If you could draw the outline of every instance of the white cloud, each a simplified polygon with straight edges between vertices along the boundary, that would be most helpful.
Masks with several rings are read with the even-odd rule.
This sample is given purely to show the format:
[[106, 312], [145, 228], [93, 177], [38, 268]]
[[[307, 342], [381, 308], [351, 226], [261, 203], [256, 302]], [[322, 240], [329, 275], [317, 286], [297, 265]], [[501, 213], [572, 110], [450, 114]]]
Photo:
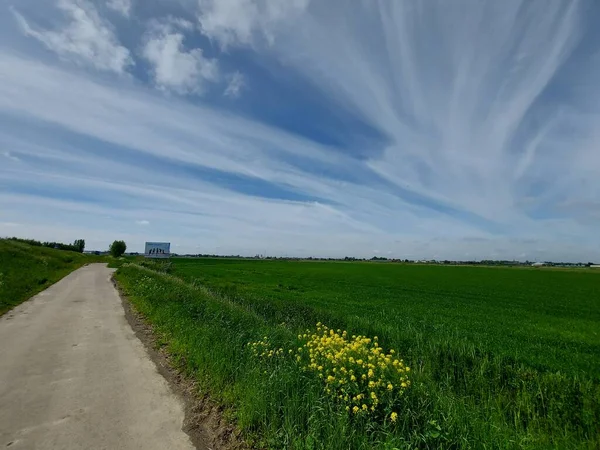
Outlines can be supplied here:
[[[569, 148], [569, 165], [574, 166], [578, 154], [589, 164], [597, 168], [600, 158], [586, 152], [585, 138], [595, 126], [581, 126], [585, 121], [597, 124], [598, 118], [589, 113], [583, 122], [558, 102], [540, 103], [540, 95], [559, 77], [562, 66], [578, 43], [582, 26], [580, 2], [508, 1], [501, 2], [437, 1], [357, 2], [353, 8], [343, 8], [343, 1], [321, 2], [316, 10], [298, 18], [284, 34], [285, 39], [276, 39], [272, 50], [286, 66], [291, 66], [320, 90], [330, 103], [365, 122], [386, 137], [387, 145], [369, 157], [368, 166], [397, 186], [438, 202], [497, 221], [518, 221], [524, 213], [515, 206], [531, 184], [546, 184], [548, 178], [565, 180], [576, 197], [583, 194], [574, 182], [583, 172], [572, 178], [559, 168], [565, 164], [565, 149]], [[568, 116], [582, 130], [579, 138], [572, 137], [559, 145], [555, 142]], [[597, 90], [587, 89], [587, 93], [597, 99]], [[600, 73], [590, 67], [579, 72]]]
[[21, 161], [18, 157], [14, 155], [11, 152], [7, 151], [6, 151], [1, 154], [4, 156], [4, 157], [16, 162], [20, 162]]
[[[325, 180], [321, 177], [311, 176], [290, 166], [285, 161], [286, 154], [311, 158], [316, 162], [339, 165], [348, 169], [358, 168], [356, 161], [339, 154], [333, 154], [312, 142], [260, 124], [204, 107], [191, 107], [180, 101], [154, 96], [145, 91], [133, 89], [128, 84], [126, 89], [108, 87], [62, 70], [53, 69], [38, 63], [7, 55], [0, 55], [0, 109], [11, 114], [26, 115], [105, 142], [136, 149], [153, 156], [164, 156], [167, 150], [170, 158], [188, 164], [197, 164], [214, 169], [256, 177], [274, 183], [284, 184], [316, 196], [331, 196], [333, 201], [356, 205], [357, 198], [364, 197], [397, 204], [400, 200], [386, 197], [372, 188], [358, 192], [350, 185], [341, 186], [339, 182]], [[36, 154], [54, 152], [49, 145], [39, 143], [32, 148], [18, 149], [22, 152], [30, 151]], [[124, 171], [122, 176], [129, 176], [128, 171]], [[71, 151], [77, 156], [77, 147]], [[273, 154], [275, 148], [279, 154]]]
[[28, 36], [35, 38], [64, 60], [72, 61], [80, 65], [96, 67], [96, 69], [113, 72], [120, 74], [124, 73], [133, 62], [128, 49], [120, 44], [110, 24], [100, 17], [93, 4], [85, 0], [59, 0], [57, 5], [69, 18], [69, 22], [64, 26], [54, 30], [38, 28], [30, 24], [28, 20], [13, 9], [13, 13], [23, 32]]
[[229, 81], [228, 85], [223, 94], [228, 97], [235, 98], [239, 97], [241, 91], [246, 85], [245, 79], [243, 75], [239, 71], [231, 75]]
[[180, 17], [168, 16], [158, 21], [154, 21], [154, 26], [170, 26], [176, 29], [179, 29], [183, 31], [189, 32], [194, 30], [194, 24], [190, 21]]
[[142, 226], [146, 226], [150, 224], [151, 223], [147, 220], [136, 220], [136, 222], [135, 223]]
[[[580, 52], [571, 53], [584, 25], [575, 1], [549, 4], [543, 1], [471, 2], [467, 1], [359, 2], [347, 9], [342, 1], [333, 0], [295, 9], [280, 1], [282, 12], [268, 12], [268, 2], [202, 1], [201, 26], [204, 33], [222, 46], [252, 45], [254, 51], [243, 54], [270, 73], [304, 81], [283, 94], [281, 108], [288, 114], [300, 94], [318, 98], [325, 128], [330, 114], [348, 118], [383, 138], [367, 139], [359, 159], [346, 148], [333, 148], [231, 112], [236, 103], [210, 97], [222, 107], [218, 109], [198, 99], [165, 95], [126, 80], [52, 66], [22, 53], [0, 48], [0, 114], [10, 120], [0, 123], [0, 144], [28, 163], [0, 165], [0, 184], [22, 189], [0, 193], [0, 220], [22, 223], [19, 231], [46, 240], [84, 236], [106, 245], [122, 233], [130, 244], [177, 239], [185, 250], [215, 253], [373, 256], [373, 248], [399, 257], [430, 258], [483, 258], [598, 259], [597, 200], [600, 196], [600, 155], [597, 150], [600, 126], [600, 94], [595, 81], [600, 75], [598, 61], [573, 62]], [[166, 17], [146, 34], [143, 51], [150, 42], [152, 74], [159, 88], [183, 93], [200, 92], [211, 82], [235, 80], [201, 74], [207, 58], [190, 43], [201, 42], [188, 22]], [[279, 188], [298, 194], [297, 202], [267, 197]], [[74, 201], [49, 200], [55, 189], [64, 197], [76, 192]], [[259, 78], [253, 78], [253, 94], [265, 89]], [[153, 226], [140, 228], [140, 217], [148, 218]], [[237, 51], [231, 51], [223, 65], [235, 61]], [[340, 131], [354, 137], [355, 130], [342, 127]], [[257, 44], [262, 38], [271, 42], [267, 48]], [[390, 181], [381, 183], [372, 170]]]
[[119, 13], [125, 17], [129, 18], [133, 5], [133, 0], [109, 0], [106, 5], [111, 9]]
[[[72, 241], [74, 235], [84, 236], [86, 240], [95, 243], [89, 248], [106, 248], [115, 239], [125, 239], [131, 251], [143, 251], [144, 241], [178, 241], [183, 252], [254, 255], [260, 253], [271, 255], [320, 256], [353, 256], [372, 257], [374, 245], [383, 245], [389, 257], [425, 259], [437, 258], [442, 259], [476, 259], [489, 258], [493, 252], [498, 259], [581, 260], [598, 259], [598, 253], [583, 244], [575, 244], [563, 241], [557, 242], [544, 237], [528, 241], [503, 237], [482, 239], [472, 242], [446, 238], [431, 238], [399, 236], [393, 241], [389, 235], [372, 233], [368, 234], [343, 229], [334, 235], [328, 234], [327, 227], [340, 226], [329, 217], [320, 215], [316, 211], [306, 210], [303, 216], [298, 214], [299, 205], [288, 205], [289, 209], [281, 209], [282, 204], [271, 204], [249, 198], [244, 202], [221, 205], [210, 213], [199, 216], [192, 214], [189, 207], [184, 211], [177, 209], [183, 205], [174, 200], [166, 202], [161, 199], [151, 211], [136, 207], [134, 211], [21, 195], [0, 194], [0, 208], [11, 211], [20, 226], [16, 229], [0, 222], [0, 235], [15, 235], [46, 240]], [[153, 220], [151, 228], [144, 228], [143, 232], [131, 220], [132, 216], [143, 212], [157, 214], [163, 212], [157, 220]], [[255, 218], [258, 211], [269, 214], [264, 220], [248, 223], [247, 218]], [[91, 187], [82, 178], [71, 185], [86, 189]], [[209, 212], [211, 204], [195, 203], [202, 212]], [[277, 221], [284, 212], [292, 215], [288, 220]], [[191, 191], [180, 191], [173, 194], [193, 195]], [[298, 218], [304, 219], [298, 226], [293, 220]], [[52, 220], [40, 221], [42, 216], [49, 216]], [[318, 221], [324, 221], [324, 227], [318, 227]]]
[[187, 51], [184, 46], [184, 34], [174, 30], [172, 24], [155, 25], [155, 24], [147, 34], [142, 54], [152, 65], [152, 73], [155, 84], [161, 89], [174, 91], [181, 94], [190, 93], [200, 94], [204, 92], [207, 83], [217, 81], [219, 77], [218, 60], [204, 57], [202, 49], [196, 48]]
[[[15, 135], [10, 142], [17, 152], [33, 155], [38, 162], [18, 171], [0, 171], [0, 179], [9, 184], [25, 180], [39, 192], [72, 192], [85, 196], [102, 195], [111, 206], [89, 205], [85, 202], [69, 203], [30, 196], [11, 194], [0, 197], [0, 211], [11, 211], [11, 220], [33, 224], [49, 210], [61, 211], [43, 231], [29, 224], [20, 231], [36, 237], [81, 223], [95, 239], [110, 241], [119, 229], [129, 233], [128, 241], [170, 240], [174, 234], [181, 238], [183, 247], [192, 249], [200, 240], [211, 253], [264, 253], [343, 256], [347, 254], [372, 256], [372, 248], [384, 248], [399, 257], [407, 253], [429, 258], [435, 255], [451, 258], [468, 248], [471, 257], [484, 257], [498, 247], [507, 259], [526, 250], [533, 255], [541, 242], [566, 232], [589, 239], [589, 230], [570, 221], [546, 223], [541, 227], [522, 218], [515, 225], [524, 230], [535, 230], [538, 239], [526, 244], [506, 238], [496, 238], [463, 222], [444, 215], [433, 214], [425, 207], [412, 206], [386, 191], [361, 184], [343, 183], [289, 167], [284, 153], [273, 155], [264, 149], [278, 148], [296, 155], [309, 155], [317, 161], [334, 161], [337, 166], [352, 170], [353, 159], [329, 154], [326, 148], [271, 128], [202, 107], [191, 107], [182, 102], [130, 88], [109, 87], [69, 73], [15, 57], [0, 54], [0, 111], [14, 117], [26, 115], [65, 132], [69, 130], [122, 147], [136, 148], [141, 152], [134, 163], [119, 162], [108, 156], [82, 154], [80, 147], [51, 141], [52, 132], [34, 139], [33, 129], [27, 136]], [[266, 181], [286, 185], [301, 192], [326, 198], [333, 205], [311, 202], [290, 202], [243, 195], [195, 177], [171, 173], [165, 168], [144, 167], [145, 156], [162, 157], [166, 147], [170, 158], [190, 166], [197, 164], [258, 177]], [[554, 246], [553, 256], [587, 254], [565, 237], [563, 247]], [[134, 226], [139, 217], [152, 217], [152, 236], [136, 236]], [[478, 241], [461, 241], [462, 236], [480, 236]], [[118, 207], [119, 198], [128, 198], [126, 209]], [[60, 155], [60, 163], [49, 166], [48, 161]], [[290, 250], [290, 241], [298, 246]]]
[[272, 44], [274, 40], [274, 33], [284, 24], [295, 18], [307, 8], [310, 0], [199, 0], [200, 9], [199, 20], [201, 31], [208, 37], [217, 41], [224, 47], [236, 44], [251, 44], [254, 38], [260, 36]]

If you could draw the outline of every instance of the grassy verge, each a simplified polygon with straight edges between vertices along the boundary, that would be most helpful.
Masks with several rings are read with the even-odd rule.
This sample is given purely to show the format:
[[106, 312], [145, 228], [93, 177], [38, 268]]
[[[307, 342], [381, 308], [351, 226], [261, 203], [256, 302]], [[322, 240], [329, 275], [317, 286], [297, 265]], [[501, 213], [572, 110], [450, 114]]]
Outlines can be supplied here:
[[[447, 448], [598, 448], [600, 444], [600, 387], [596, 378], [577, 371], [571, 373], [533, 365], [501, 353], [496, 353], [453, 332], [428, 336], [418, 329], [401, 322], [394, 327], [385, 317], [385, 310], [381, 310], [379, 322], [360, 316], [346, 316], [343, 310], [320, 310], [307, 304], [276, 304], [276, 314], [263, 303], [212, 292], [203, 285], [127, 263], [119, 269], [116, 278], [134, 305], [151, 323], [182, 369], [197, 380], [200, 386], [225, 406], [240, 428], [260, 446], [292, 449]], [[387, 409], [384, 414], [354, 414], [346, 409], [348, 404], [329, 393], [330, 386], [316, 371], [307, 370], [308, 363], [297, 350], [306, 348], [305, 326], [319, 317], [338, 328], [372, 337], [377, 335], [385, 352], [395, 347], [411, 369], [409, 387], [388, 402], [398, 417], [392, 421]], [[261, 342], [261, 353], [250, 342]], [[340, 378], [332, 371], [327, 377]]]
[[34, 246], [23, 243], [2, 239], [0, 243], [0, 315], [1, 315], [62, 278], [72, 271], [86, 263], [95, 261], [98, 259], [79, 253]]

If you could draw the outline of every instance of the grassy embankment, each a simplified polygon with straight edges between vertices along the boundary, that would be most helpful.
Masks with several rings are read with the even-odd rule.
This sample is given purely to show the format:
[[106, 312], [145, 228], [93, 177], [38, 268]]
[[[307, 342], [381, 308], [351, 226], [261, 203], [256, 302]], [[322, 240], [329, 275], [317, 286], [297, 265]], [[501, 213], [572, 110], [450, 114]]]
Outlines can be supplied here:
[[[174, 260], [171, 276], [126, 264], [116, 276], [137, 308], [150, 320], [183, 369], [198, 380], [201, 387], [226, 406], [241, 428], [262, 445], [277, 448], [390, 448], [600, 448], [600, 300], [600, 274], [577, 271], [397, 265], [393, 264], [207, 260]], [[331, 384], [323, 381], [298, 351], [308, 340], [302, 335], [319, 321], [354, 334], [377, 337], [385, 352], [393, 348], [411, 369], [409, 387], [388, 400], [385, 410], [355, 415]], [[281, 355], [258, 357], [249, 342], [267, 341], [267, 348], [284, 350]], [[395, 421], [390, 420], [391, 409], [399, 415]], [[339, 372], [324, 374], [340, 380]], [[366, 395], [375, 390], [364, 385]], [[336, 362], [338, 368], [352, 364]]]
[[1, 315], [62, 278], [72, 271], [88, 262], [94, 262], [97, 258], [70, 251], [66, 251], [37, 246], [33, 246], [23, 243], [5, 239], [0, 239], [0, 315]]

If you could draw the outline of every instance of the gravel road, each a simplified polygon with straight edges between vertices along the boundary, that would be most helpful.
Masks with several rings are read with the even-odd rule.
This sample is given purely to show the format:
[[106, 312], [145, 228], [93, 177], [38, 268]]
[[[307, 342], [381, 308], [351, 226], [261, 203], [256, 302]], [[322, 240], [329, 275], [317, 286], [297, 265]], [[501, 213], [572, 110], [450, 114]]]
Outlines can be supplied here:
[[0, 318], [0, 448], [16, 449], [111, 450], [194, 449], [190, 439], [182, 430], [184, 411], [181, 401], [174, 395], [165, 379], [161, 376], [126, 320], [120, 298], [110, 279], [112, 271], [102, 264], [92, 264], [75, 271], [56, 284]]

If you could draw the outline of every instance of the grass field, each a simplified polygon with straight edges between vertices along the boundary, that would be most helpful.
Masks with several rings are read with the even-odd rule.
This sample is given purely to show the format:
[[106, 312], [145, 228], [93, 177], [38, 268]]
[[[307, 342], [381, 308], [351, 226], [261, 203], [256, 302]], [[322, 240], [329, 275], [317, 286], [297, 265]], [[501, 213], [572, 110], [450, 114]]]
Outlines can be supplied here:
[[88, 262], [92, 262], [93, 258], [79, 253], [29, 245], [24, 243], [4, 239], [0, 239], [0, 315], [34, 295], [60, 279], [75, 269]]
[[[154, 323], [171, 352], [180, 358], [180, 365], [225, 406], [239, 426], [260, 445], [277, 448], [600, 448], [600, 274], [591, 271], [410, 265], [379, 263], [303, 262], [246, 260], [174, 259], [167, 275], [133, 265], [121, 267], [118, 278], [140, 311]], [[359, 381], [334, 387], [346, 380], [332, 368], [354, 367], [340, 356], [333, 366], [323, 365], [323, 379], [303, 355], [317, 322], [354, 334], [377, 339], [384, 353], [393, 349], [409, 368], [409, 386], [382, 393]], [[353, 398], [346, 402], [342, 395], [351, 384], [354, 394], [364, 388], [366, 396], [379, 395], [373, 411], [353, 413]], [[318, 362], [324, 351], [312, 355]], [[338, 345], [326, 342], [318, 348]]]

